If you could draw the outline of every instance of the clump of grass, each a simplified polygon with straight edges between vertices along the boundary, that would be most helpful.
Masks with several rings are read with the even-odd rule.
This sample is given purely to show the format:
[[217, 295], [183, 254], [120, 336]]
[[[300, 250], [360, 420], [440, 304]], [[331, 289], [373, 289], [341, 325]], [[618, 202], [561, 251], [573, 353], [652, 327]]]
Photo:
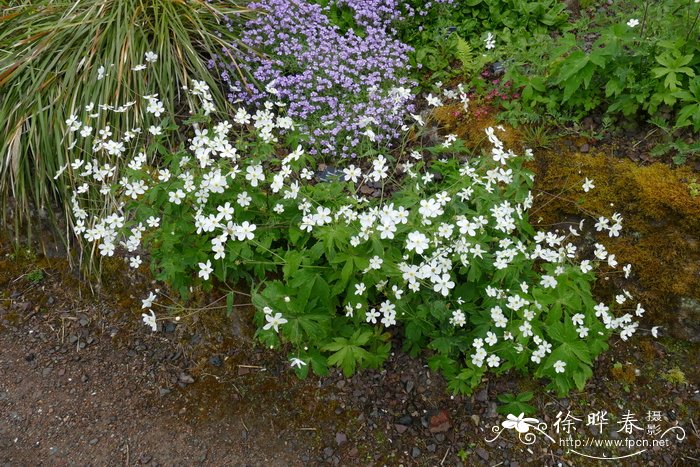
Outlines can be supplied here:
[[[207, 66], [210, 55], [219, 54], [238, 44], [236, 33], [226, 28], [230, 18], [248, 11], [231, 2], [209, 2], [205, 0], [84, 0], [70, 1], [41, 0], [37, 1], [10, 1], [0, 17], [0, 161], [0, 195], [4, 207], [12, 197], [16, 207], [15, 223], [27, 218], [32, 206], [52, 216], [51, 202], [64, 201], [65, 178], [54, 179], [54, 174], [69, 161], [65, 142], [66, 120], [72, 114], [85, 115], [84, 103], [121, 105], [126, 96], [134, 92], [143, 95], [158, 89], [162, 94], [158, 97], [171, 109], [179, 103], [181, 86], [189, 84], [190, 79], [204, 80], [209, 83], [216, 105], [226, 106], [225, 95], [218, 88]], [[93, 122], [98, 129], [108, 123], [115, 132], [121, 132], [138, 125], [145, 109], [118, 115], [104, 112]], [[143, 63], [146, 51], [158, 53], [158, 65], [149, 74], [132, 72], [132, 68]], [[104, 78], [98, 79], [100, 67], [104, 67]], [[90, 152], [90, 147], [77, 147], [76, 150]]]

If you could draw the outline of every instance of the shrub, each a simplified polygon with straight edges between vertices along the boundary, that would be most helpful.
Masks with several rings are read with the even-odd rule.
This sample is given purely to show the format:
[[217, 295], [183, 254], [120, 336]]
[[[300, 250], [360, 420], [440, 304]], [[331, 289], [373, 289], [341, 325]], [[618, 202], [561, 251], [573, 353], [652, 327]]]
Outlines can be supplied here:
[[[91, 119], [93, 127], [109, 125], [118, 135], [139, 126], [145, 112], [139, 100], [134, 112], [124, 113], [107, 112], [97, 104], [116, 106], [117, 102], [126, 103], [125, 97], [132, 94], [145, 95], [148, 86], [156, 83], [171, 115], [176, 110], [181, 85], [187, 84], [190, 76], [198, 76], [213, 85], [213, 80], [206, 67], [207, 54], [226, 44], [229, 49], [237, 44], [235, 35], [226, 31], [217, 35], [215, 26], [227, 17], [244, 11], [228, 2], [157, 0], [94, 0], [64, 1], [43, 0], [28, 2], [11, 2], [0, 16], [0, 150], [3, 162], [0, 168], [0, 190], [4, 200], [13, 195], [22, 215], [28, 213], [30, 202], [51, 214], [50, 202], [65, 191], [61, 179], [54, 180], [53, 174], [69, 160], [62, 137], [67, 127], [87, 120], [90, 113], [100, 114], [98, 119]], [[150, 75], [127, 72], [135, 67], [141, 67], [147, 52], [157, 54], [160, 66]], [[226, 100], [212, 86], [212, 98], [221, 104]], [[75, 114], [78, 122], [63, 123]], [[108, 156], [109, 163], [118, 164], [118, 158]], [[80, 146], [81, 150], [90, 152], [90, 146]], [[93, 102], [91, 110], [85, 107]]]
[[[213, 122], [201, 112], [189, 121], [194, 131], [178, 151], [155, 157], [165, 134], [143, 134], [127, 143], [141, 150], [124, 169], [110, 170], [78, 154], [67, 171], [90, 185], [104, 186], [103, 196], [118, 199], [120, 208], [106, 213], [84, 210], [80, 192], [72, 193], [76, 232], [104, 257], [124, 250], [133, 268], [148, 258], [154, 275], [187, 297], [194, 286], [206, 289], [243, 280], [251, 285], [258, 339], [267, 346], [287, 348], [294, 371], [304, 378], [310, 368], [323, 375], [332, 364], [350, 376], [358, 367], [379, 366], [390, 351], [392, 334], [402, 331], [404, 348], [412, 354], [427, 353], [431, 367], [445, 374], [452, 392], [470, 392], [487, 372], [501, 373], [514, 369], [549, 378], [558, 393], [585, 386], [595, 359], [615, 331], [625, 340], [636, 331], [629, 293], [619, 294], [614, 305], [595, 304], [590, 290], [595, 268], [615, 268], [618, 262], [598, 243], [590, 260], [570, 241], [582, 233], [579, 224], [563, 232], [536, 231], [528, 221], [533, 177], [522, 165], [525, 159], [502, 146], [495, 128], [486, 132], [494, 148], [484, 157], [472, 156], [452, 134], [435, 147], [398, 149], [390, 153], [376, 153], [315, 174], [320, 159], [309, 154], [307, 138], [293, 128], [283, 106], [271, 103], [252, 115], [240, 108], [231, 121]], [[599, 218], [595, 228], [612, 236], [619, 235], [622, 219], [616, 214], [611, 219]], [[211, 100], [205, 83], [195, 82], [190, 89], [205, 104]], [[152, 311], [143, 318], [156, 331], [160, 318]], [[156, 292], [143, 300], [145, 310], [158, 306]], [[594, 182], [585, 179], [582, 190], [594, 189]], [[163, 133], [178, 129], [163, 125]], [[97, 140], [92, 143], [103, 147], [107, 141]], [[637, 304], [637, 316], [645, 311]]]

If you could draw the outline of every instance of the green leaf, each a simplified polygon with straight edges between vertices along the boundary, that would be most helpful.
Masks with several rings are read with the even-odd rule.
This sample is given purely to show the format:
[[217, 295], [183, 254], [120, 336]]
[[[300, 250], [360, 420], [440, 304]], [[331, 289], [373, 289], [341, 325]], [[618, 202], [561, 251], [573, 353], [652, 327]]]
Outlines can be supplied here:
[[304, 256], [300, 251], [291, 250], [286, 253], [284, 257], [285, 263], [283, 267], [283, 276], [286, 281], [295, 273], [296, 273], [303, 260]]

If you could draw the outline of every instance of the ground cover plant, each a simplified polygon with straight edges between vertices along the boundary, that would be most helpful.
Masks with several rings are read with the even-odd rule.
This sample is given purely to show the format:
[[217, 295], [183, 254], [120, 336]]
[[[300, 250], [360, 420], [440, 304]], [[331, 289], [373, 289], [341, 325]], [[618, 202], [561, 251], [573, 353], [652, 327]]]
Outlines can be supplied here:
[[[66, 129], [78, 126], [84, 134], [92, 133], [98, 121], [101, 127], [110, 126], [112, 133], [136, 132], [145, 113], [139, 102], [130, 102], [123, 97], [135, 93], [143, 95], [149, 84], [155, 82], [171, 113], [177, 110], [181, 88], [194, 76], [213, 84], [212, 75], [208, 72], [205, 59], [225, 44], [229, 49], [237, 46], [237, 37], [216, 25], [245, 11], [234, 2], [113, 0], [47, 1], [34, 2], [12, 1], [3, 8], [0, 21], [0, 113], [3, 117], [0, 135], [0, 152], [3, 162], [0, 168], [0, 190], [4, 204], [12, 197], [20, 216], [28, 214], [31, 204], [49, 215], [54, 214], [51, 205], [65, 190], [60, 179], [54, 179], [54, 174], [68, 159], [63, 137]], [[147, 76], [139, 71], [157, 59], [160, 64], [158, 71]], [[81, 121], [68, 116], [84, 118], [93, 114], [101, 116], [90, 126], [80, 126]], [[212, 98], [219, 103], [226, 101], [217, 88], [212, 88]], [[111, 152], [102, 158], [117, 166], [120, 160]], [[137, 110], [126, 115], [125, 110], [133, 104]], [[119, 113], [105, 111], [111, 108], [121, 109]]]
[[[132, 268], [149, 260], [153, 274], [186, 297], [197, 287], [208, 289], [219, 284], [249, 283], [256, 312], [257, 338], [266, 345], [288, 349], [291, 366], [304, 378], [310, 369], [321, 375], [333, 364], [350, 376], [357, 368], [380, 365], [389, 355], [391, 333], [401, 328], [405, 348], [414, 355], [430, 348], [430, 366], [446, 375], [451, 392], [470, 393], [487, 372], [501, 373], [513, 369], [548, 378], [559, 394], [584, 386], [596, 356], [605, 349], [613, 331], [626, 339], [636, 331], [635, 317], [645, 312], [627, 291], [617, 296], [614, 304], [594, 303], [590, 287], [596, 268], [618, 268], [616, 258], [597, 242], [589, 259], [569, 240], [582, 234], [583, 222], [560, 232], [535, 231], [528, 220], [533, 176], [522, 165], [532, 154], [516, 155], [498, 139], [499, 129], [489, 128], [486, 134], [493, 147], [485, 158], [470, 154], [454, 135], [446, 135], [440, 144], [429, 147], [411, 147], [391, 153], [371, 152], [356, 160], [338, 164], [334, 173], [315, 173], [321, 159], [307, 152], [308, 139], [286, 114], [284, 103], [270, 103], [251, 115], [241, 107], [230, 120], [211, 121], [212, 101], [206, 82], [194, 81], [189, 90], [201, 105], [189, 121], [191, 137], [176, 151], [162, 154], [162, 138], [179, 127], [154, 109], [162, 104], [152, 94], [144, 98], [153, 118], [151, 131], [124, 143], [139, 149], [122, 171], [78, 153], [64, 174], [76, 179], [75, 185], [83, 187], [72, 194], [76, 231], [103, 258], [125, 251]], [[176, 318], [154, 312], [159, 297], [156, 290], [143, 300], [144, 322], [157, 332], [159, 320]], [[597, 219], [595, 229], [612, 237], [619, 235], [623, 219], [617, 214]], [[84, 193], [102, 193], [107, 210], [93, 211], [86, 207]], [[106, 137], [91, 140], [98, 152], [116, 143]], [[580, 191], [595, 189], [593, 181], [582, 178]], [[413, 131], [424, 131], [421, 122], [413, 121]], [[375, 187], [367, 197], [363, 188], [371, 184]]]
[[[241, 25], [241, 40], [248, 47], [234, 56], [235, 62], [228, 56], [217, 57], [211, 62], [223, 70], [222, 78], [228, 85], [230, 102], [261, 106], [267, 101], [279, 100], [288, 104], [287, 115], [295, 119], [310, 138], [310, 153], [333, 159], [337, 157], [357, 157], [364, 142], [379, 142], [387, 145], [396, 139], [411, 95], [408, 62], [409, 47], [400, 41], [385, 22], [388, 8], [377, 10], [361, 3], [344, 2], [357, 8], [358, 27], [343, 29], [334, 24], [321, 6], [307, 1], [276, 0], [269, 2], [253, 2], [247, 6], [261, 13]], [[244, 83], [236, 71], [239, 66], [255, 79]]]

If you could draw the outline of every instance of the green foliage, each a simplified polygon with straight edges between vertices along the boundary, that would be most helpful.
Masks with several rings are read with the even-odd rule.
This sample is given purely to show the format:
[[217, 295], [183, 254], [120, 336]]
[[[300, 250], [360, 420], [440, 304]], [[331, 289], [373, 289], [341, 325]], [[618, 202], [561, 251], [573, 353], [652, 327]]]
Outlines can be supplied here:
[[[579, 119], [598, 108], [609, 115], [619, 115], [627, 118], [656, 117], [662, 109], [672, 111], [674, 128], [692, 127], [696, 132], [700, 127], [700, 45], [697, 40], [699, 24], [693, 18], [700, 14], [700, 5], [684, 0], [673, 0], [666, 2], [645, 2], [637, 9], [623, 10], [607, 25], [584, 30], [585, 34], [566, 33], [562, 37], [513, 50], [514, 65], [508, 69], [505, 79], [511, 81], [515, 90], [519, 90], [521, 98], [507, 109], [506, 118], [514, 122], [529, 112], [544, 112], [564, 120]], [[631, 18], [642, 18], [642, 24], [632, 28], [625, 23]], [[598, 38], [591, 42], [590, 36]]]
[[463, 73], [468, 77], [473, 77], [481, 71], [490, 59], [483, 54], [476, 54], [473, 50], [472, 46], [466, 41], [457, 35], [457, 40], [455, 56], [461, 63]]
[[498, 400], [504, 405], [499, 406], [497, 410], [499, 414], [506, 415], [511, 414], [517, 416], [523, 413], [526, 415], [532, 415], [536, 413], [536, 408], [527, 403], [534, 397], [534, 392], [528, 391], [514, 395], [509, 393], [503, 394], [498, 396]]
[[[236, 37], [218, 25], [224, 22], [226, 15], [232, 16], [244, 11], [234, 5], [198, 0], [189, 1], [169, 0], [90, 0], [68, 1], [42, 0], [29, 2], [12, 1], [0, 14], [0, 150], [3, 162], [0, 168], [0, 192], [5, 201], [9, 195], [15, 199], [20, 215], [29, 213], [30, 205], [54, 213], [50, 206], [65, 190], [63, 179], [54, 180], [54, 174], [69, 161], [63, 138], [67, 126], [64, 122], [74, 113], [81, 118], [92, 112], [101, 114], [97, 122], [102, 127], [109, 124], [118, 134], [141, 125], [143, 118], [143, 108], [128, 115], [113, 113], [106, 119], [106, 113], [96, 107], [89, 112], [82, 109], [91, 102], [112, 105], [126, 102], [124, 97], [132, 94], [145, 95], [151, 84], [156, 83], [172, 114], [178, 111], [180, 89], [193, 75], [209, 82], [216, 102], [224, 106], [225, 96], [217, 91], [206, 64], [210, 54], [236, 42]], [[144, 53], [150, 50], [158, 54], [158, 71], [147, 78], [144, 73], [130, 73], [131, 68], [144, 63]], [[104, 67], [104, 78], [98, 79], [100, 67]], [[90, 152], [88, 144], [78, 148]], [[120, 164], [115, 157], [112, 164]]]
[[[565, 26], [568, 16], [565, 5], [557, 0], [461, 0], [452, 5], [434, 5], [426, 11], [425, 15], [417, 14], [399, 26], [401, 38], [415, 49], [413, 65], [431, 72], [431, 81], [447, 79], [459, 72], [452, 67], [452, 60], [459, 59], [463, 69], [471, 73], [477, 72], [482, 63], [506, 55], [502, 52], [498, 55], [490, 54], [489, 59], [483, 58], [484, 41], [490, 31], [495, 37], [497, 47], [503, 51], [502, 45], [508, 45], [517, 40], [530, 40], [533, 35], [560, 29]], [[423, 10], [423, 2], [413, 1], [408, 3], [419, 13]], [[467, 42], [469, 49], [464, 46]]]

